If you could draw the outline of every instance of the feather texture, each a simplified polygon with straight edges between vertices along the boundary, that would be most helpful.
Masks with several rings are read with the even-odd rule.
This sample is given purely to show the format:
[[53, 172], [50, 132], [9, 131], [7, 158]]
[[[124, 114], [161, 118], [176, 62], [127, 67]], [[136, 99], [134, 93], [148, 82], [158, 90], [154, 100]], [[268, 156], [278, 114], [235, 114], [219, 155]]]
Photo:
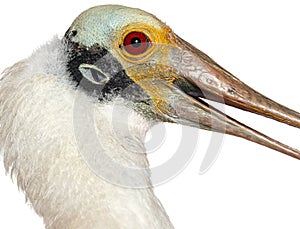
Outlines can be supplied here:
[[[148, 163], [143, 143], [145, 135], [152, 123], [137, 114], [128, 106], [127, 102], [117, 98], [111, 102], [100, 103], [94, 98], [77, 89], [70, 79], [65, 67], [66, 63], [65, 46], [59, 38], [55, 37], [52, 41], [38, 49], [32, 56], [16, 64], [4, 72], [0, 82], [0, 148], [4, 158], [5, 170], [16, 176], [18, 185], [25, 193], [27, 198], [37, 213], [44, 218], [46, 228], [104, 228], [108, 229], [127, 228], [173, 228], [164, 210], [159, 201], [155, 196], [151, 187], [150, 174], [148, 170]], [[137, 189], [119, 186], [106, 179], [102, 179], [86, 162], [86, 157], [97, 158], [97, 150], [92, 151], [95, 155], [84, 155], [79, 145], [88, 145], [89, 137], [84, 126], [88, 118], [76, 115], [82, 110], [76, 108], [76, 104], [85, 107], [92, 107], [93, 113], [93, 124], [96, 135], [100, 140], [103, 151], [116, 163], [123, 166], [135, 166], [145, 168], [144, 172], [139, 174], [139, 179], [145, 180], [149, 187]], [[114, 126], [123, 127], [118, 124], [114, 125], [115, 120], [121, 122], [125, 114], [127, 118], [125, 126], [129, 131], [116, 130]], [[97, 149], [95, 145], [90, 145], [91, 149]], [[96, 166], [102, 167], [101, 160]], [[116, 133], [125, 133], [120, 136]], [[73, 128], [78, 126], [83, 128]]]

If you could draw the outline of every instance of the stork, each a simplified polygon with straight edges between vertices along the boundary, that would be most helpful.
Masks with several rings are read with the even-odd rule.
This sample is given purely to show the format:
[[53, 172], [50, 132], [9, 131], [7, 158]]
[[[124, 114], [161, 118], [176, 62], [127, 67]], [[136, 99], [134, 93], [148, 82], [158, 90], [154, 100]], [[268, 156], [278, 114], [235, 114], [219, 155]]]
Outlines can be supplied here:
[[295, 127], [300, 127], [300, 114], [275, 102], [255, 91], [235, 77], [202, 52], [176, 35], [170, 28], [154, 16], [141, 10], [117, 5], [107, 5], [92, 8], [84, 12], [75, 20], [62, 39], [55, 38], [34, 52], [32, 56], [14, 65], [6, 70], [0, 79], [0, 148], [3, 153], [5, 169], [17, 178], [18, 185], [25, 193], [37, 213], [44, 218], [45, 228], [174, 228], [162, 205], [154, 195], [150, 177], [151, 176], [143, 142], [148, 129], [157, 122], [170, 122], [208, 130], [222, 132], [252, 141], [296, 158], [300, 160], [300, 152], [273, 139], [229, 117], [209, 105], [204, 99], [212, 100], [265, 116]]

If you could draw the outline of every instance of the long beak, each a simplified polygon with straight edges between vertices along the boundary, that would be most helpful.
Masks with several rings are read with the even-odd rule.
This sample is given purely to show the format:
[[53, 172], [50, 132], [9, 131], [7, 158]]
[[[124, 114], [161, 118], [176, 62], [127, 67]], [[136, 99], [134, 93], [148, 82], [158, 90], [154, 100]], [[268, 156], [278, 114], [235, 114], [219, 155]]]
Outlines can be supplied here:
[[175, 70], [176, 77], [166, 83], [161, 79], [151, 83], [158, 86], [160, 90], [155, 90], [155, 98], [165, 98], [157, 104], [157, 108], [164, 117], [170, 121], [199, 128], [222, 132], [232, 135], [237, 136], [273, 149], [293, 157], [300, 159], [300, 151], [283, 144], [241, 123], [210, 106], [205, 102], [201, 98], [217, 101], [279, 121], [295, 127], [300, 128], [300, 114], [271, 100], [257, 92], [242, 82], [220, 66], [208, 56], [180, 38], [176, 36], [176, 48], [170, 49], [169, 63]]

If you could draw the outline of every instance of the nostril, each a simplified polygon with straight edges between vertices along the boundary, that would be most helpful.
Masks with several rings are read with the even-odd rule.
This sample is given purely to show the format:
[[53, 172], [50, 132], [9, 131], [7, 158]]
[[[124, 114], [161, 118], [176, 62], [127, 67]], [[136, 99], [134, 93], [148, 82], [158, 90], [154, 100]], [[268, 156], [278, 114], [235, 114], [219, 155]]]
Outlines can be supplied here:
[[228, 91], [227, 92], [232, 95], [236, 95], [236, 90], [234, 88], [230, 88], [226, 90]]

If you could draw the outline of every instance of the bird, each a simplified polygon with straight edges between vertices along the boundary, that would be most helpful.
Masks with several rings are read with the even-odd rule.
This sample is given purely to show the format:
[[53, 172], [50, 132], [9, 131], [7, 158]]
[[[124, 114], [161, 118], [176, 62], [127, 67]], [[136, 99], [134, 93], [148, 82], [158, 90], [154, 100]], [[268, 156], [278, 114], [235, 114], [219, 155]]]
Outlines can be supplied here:
[[175, 34], [168, 26], [153, 15], [141, 10], [118, 5], [105, 5], [91, 8], [85, 11], [77, 17], [63, 38], [56, 37], [35, 51], [32, 56], [6, 69], [0, 78], [0, 147], [6, 171], [15, 176], [19, 187], [24, 193], [38, 215], [42, 216], [46, 228], [174, 228], [163, 206], [154, 194], [144, 141], [149, 128], [159, 122], [169, 122], [228, 134], [241, 137], [299, 159], [300, 152], [273, 139], [233, 119], [210, 105], [206, 100], [222, 103], [264, 116], [295, 127], [300, 128], [300, 114], [269, 99], [243, 83], [205, 54]]

